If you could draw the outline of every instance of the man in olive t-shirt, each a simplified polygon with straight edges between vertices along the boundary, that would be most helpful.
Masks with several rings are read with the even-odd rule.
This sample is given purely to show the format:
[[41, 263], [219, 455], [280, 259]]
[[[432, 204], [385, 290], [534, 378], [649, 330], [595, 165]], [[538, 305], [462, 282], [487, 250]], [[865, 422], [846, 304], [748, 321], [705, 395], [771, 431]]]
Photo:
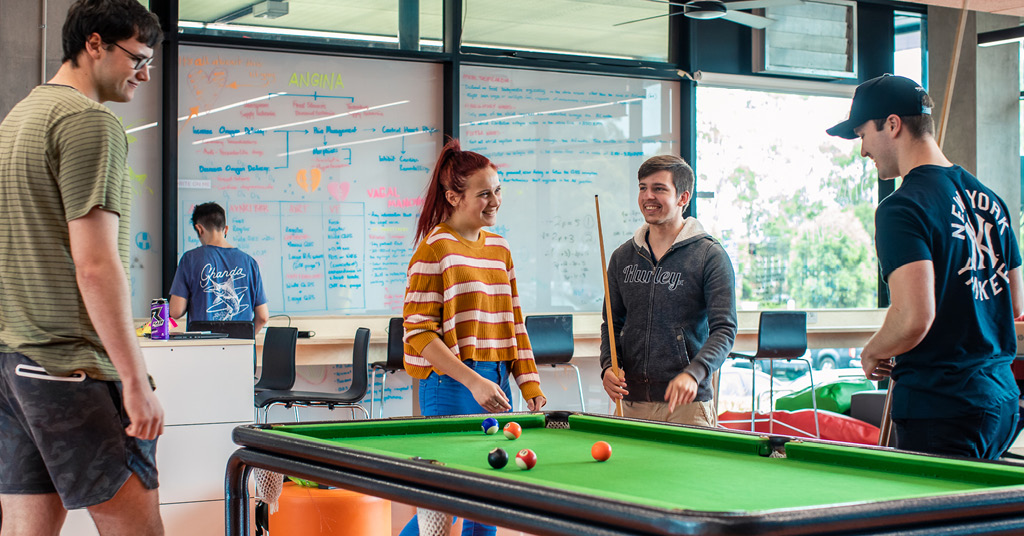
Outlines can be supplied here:
[[130, 188], [126, 173], [127, 139], [122, 125], [102, 101], [129, 102], [140, 84], [148, 80], [154, 46], [161, 36], [158, 20], [135, 0], [80, 0], [70, 8], [63, 30], [64, 60], [56, 75], [15, 106], [0, 125], [0, 315], [0, 495], [4, 534], [59, 534], [69, 508], [87, 508], [101, 534], [162, 535], [155, 462], [156, 437], [162, 432], [163, 410], [152, 389], [133, 328], [127, 270]]

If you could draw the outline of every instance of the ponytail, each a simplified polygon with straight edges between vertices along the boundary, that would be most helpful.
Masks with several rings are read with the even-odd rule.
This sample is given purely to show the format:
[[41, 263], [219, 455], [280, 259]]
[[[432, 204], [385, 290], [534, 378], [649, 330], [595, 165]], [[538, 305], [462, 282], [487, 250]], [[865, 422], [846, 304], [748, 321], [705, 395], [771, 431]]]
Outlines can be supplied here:
[[494, 164], [484, 156], [476, 152], [462, 151], [458, 139], [452, 137], [442, 149], [434, 167], [424, 198], [423, 208], [416, 229], [415, 242], [419, 242], [430, 230], [450, 217], [454, 207], [447, 201], [445, 193], [450, 190], [458, 194], [464, 193], [468, 177], [481, 169], [488, 167], [496, 170]]

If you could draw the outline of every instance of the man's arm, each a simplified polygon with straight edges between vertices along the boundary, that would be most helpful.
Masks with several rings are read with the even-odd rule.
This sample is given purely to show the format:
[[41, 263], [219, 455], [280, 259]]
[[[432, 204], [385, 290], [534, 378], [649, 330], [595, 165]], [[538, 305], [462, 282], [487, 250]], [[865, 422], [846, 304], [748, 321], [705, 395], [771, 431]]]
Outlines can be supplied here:
[[171, 318], [180, 319], [186, 312], [188, 303], [186, 298], [174, 295], [171, 295], [169, 305], [169, 313]]
[[269, 305], [265, 303], [255, 307], [254, 314], [255, 333], [258, 334], [263, 327], [269, 320]]
[[893, 271], [888, 278], [891, 303], [881, 327], [871, 338], [863, 350], [861, 355], [862, 367], [868, 379], [877, 380], [888, 376], [892, 368], [890, 358], [904, 353], [914, 348], [924, 339], [931, 327], [935, 317], [934, 266], [932, 260], [922, 260], [903, 265]]
[[126, 434], [143, 439], [154, 439], [163, 432], [163, 410], [150, 385], [142, 355], [134, 330], [131, 314], [128, 281], [118, 253], [118, 214], [95, 207], [84, 216], [68, 222], [72, 258], [75, 265], [78, 286], [91, 321], [121, 379], [123, 390], [123, 404], [130, 420]]

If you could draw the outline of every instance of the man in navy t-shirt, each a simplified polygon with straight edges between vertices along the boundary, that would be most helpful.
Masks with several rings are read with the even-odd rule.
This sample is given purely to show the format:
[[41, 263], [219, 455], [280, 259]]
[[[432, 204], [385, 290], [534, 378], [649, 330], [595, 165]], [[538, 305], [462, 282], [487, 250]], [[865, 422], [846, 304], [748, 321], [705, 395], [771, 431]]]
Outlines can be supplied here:
[[1017, 350], [1013, 319], [1024, 312], [1021, 257], [1005, 202], [977, 179], [946, 158], [933, 137], [932, 100], [915, 81], [887, 74], [861, 84], [855, 92], [849, 119], [827, 130], [830, 135], [862, 141], [861, 155], [874, 159], [881, 180], [903, 177], [901, 188], [879, 203], [876, 213], [876, 247], [883, 277], [888, 284], [891, 304], [881, 328], [865, 346], [861, 358], [866, 377], [877, 380], [891, 375], [895, 383], [892, 395], [892, 416], [898, 448], [929, 453], [996, 459], [1009, 446], [1018, 418], [1018, 391], [1010, 367]]
[[257, 334], [269, 318], [269, 311], [257, 261], [250, 256], [231, 245], [226, 239], [227, 227], [225, 210], [215, 202], [197, 205], [193, 211], [192, 222], [202, 246], [186, 252], [180, 260], [170, 291], [170, 315], [174, 318], [179, 318], [187, 312], [189, 323], [196, 320], [225, 320], [254, 321]]

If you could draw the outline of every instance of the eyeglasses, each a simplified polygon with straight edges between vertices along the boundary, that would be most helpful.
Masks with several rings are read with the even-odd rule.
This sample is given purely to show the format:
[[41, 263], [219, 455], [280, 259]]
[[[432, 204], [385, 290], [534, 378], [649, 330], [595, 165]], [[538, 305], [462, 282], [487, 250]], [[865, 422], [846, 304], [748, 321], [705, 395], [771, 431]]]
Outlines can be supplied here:
[[112, 44], [126, 53], [129, 57], [135, 61], [133, 68], [135, 70], [141, 70], [146, 67], [150, 65], [154, 59], [154, 57], [140, 57], [121, 46], [116, 43], [112, 43]]

